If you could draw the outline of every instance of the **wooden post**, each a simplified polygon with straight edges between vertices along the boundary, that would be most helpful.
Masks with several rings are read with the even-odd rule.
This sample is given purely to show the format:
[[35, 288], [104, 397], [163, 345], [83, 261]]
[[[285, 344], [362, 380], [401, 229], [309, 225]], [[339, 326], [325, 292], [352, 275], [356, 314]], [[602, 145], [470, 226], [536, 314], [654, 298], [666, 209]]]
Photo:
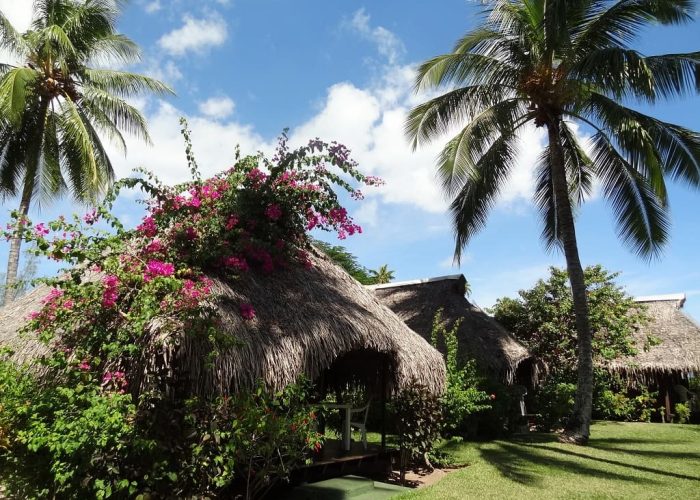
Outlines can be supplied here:
[[380, 399], [381, 403], [381, 451], [384, 452], [386, 445], [386, 378], [386, 365], [382, 363], [380, 371], [380, 380], [381, 388], [380, 386], [381, 395]]
[[665, 405], [666, 423], [672, 423], [671, 411], [670, 390], [670, 380], [666, 377], [665, 394]]

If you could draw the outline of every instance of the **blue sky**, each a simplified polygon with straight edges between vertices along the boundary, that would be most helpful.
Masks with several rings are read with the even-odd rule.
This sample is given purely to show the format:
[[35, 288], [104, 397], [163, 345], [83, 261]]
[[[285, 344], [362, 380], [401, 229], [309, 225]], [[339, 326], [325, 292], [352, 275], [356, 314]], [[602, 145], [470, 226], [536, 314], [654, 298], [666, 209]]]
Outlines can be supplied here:
[[[513, 294], [546, 275], [549, 265], [563, 265], [562, 255], [547, 253], [539, 241], [540, 225], [531, 203], [532, 167], [544, 140], [541, 130], [528, 130], [522, 136], [519, 166], [492, 213], [487, 228], [470, 243], [460, 268], [452, 267], [453, 240], [448, 216], [434, 174], [434, 159], [440, 143], [412, 154], [401, 132], [406, 111], [421, 100], [411, 92], [414, 66], [427, 58], [448, 51], [457, 38], [475, 25], [480, 3], [461, 0], [360, 2], [348, 0], [322, 1], [244, 0], [132, 0], [121, 18], [120, 29], [143, 47], [143, 63], [133, 69], [163, 78], [175, 88], [178, 96], [162, 101], [151, 99], [136, 102], [149, 119], [154, 146], [130, 142], [127, 158], [115, 157], [119, 176], [126, 176], [134, 166], [146, 166], [171, 183], [186, 179], [187, 173], [178, 124], [179, 115], [189, 118], [198, 160], [207, 175], [228, 167], [235, 143], [245, 152], [270, 149], [278, 132], [289, 126], [293, 143], [317, 136], [349, 145], [365, 172], [384, 177], [387, 185], [348, 207], [365, 229], [363, 234], [341, 242], [369, 268], [388, 263], [400, 281], [463, 272], [472, 285], [472, 300], [486, 308], [499, 297]], [[621, 273], [620, 282], [634, 295], [686, 292], [688, 313], [700, 319], [700, 217], [700, 193], [672, 184], [670, 194], [673, 222], [671, 239], [662, 259], [643, 262], [619, 243], [606, 201], [595, 195], [580, 212], [577, 222], [582, 263], [599, 264]], [[637, 47], [646, 54], [700, 50], [700, 21], [681, 28], [652, 28], [641, 37]], [[645, 110], [663, 119], [700, 131], [700, 97], [691, 97]], [[31, 0], [0, 0], [0, 9], [22, 29], [31, 15]], [[33, 212], [33, 219], [49, 219], [58, 213], [84, 210], [63, 200]], [[116, 209], [127, 224], [136, 224], [142, 208], [127, 196]], [[13, 205], [7, 202], [3, 209], [3, 220]], [[1, 248], [3, 262], [8, 249]]]

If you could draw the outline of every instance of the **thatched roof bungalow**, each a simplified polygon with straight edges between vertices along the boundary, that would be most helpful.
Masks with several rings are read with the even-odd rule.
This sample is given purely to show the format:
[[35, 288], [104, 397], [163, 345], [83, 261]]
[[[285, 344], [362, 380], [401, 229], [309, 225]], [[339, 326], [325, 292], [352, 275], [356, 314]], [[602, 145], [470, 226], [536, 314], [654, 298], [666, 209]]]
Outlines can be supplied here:
[[390, 308], [413, 330], [430, 341], [433, 321], [437, 309], [443, 308], [443, 318], [449, 330], [457, 319], [464, 318], [457, 332], [459, 347], [459, 355], [464, 359], [472, 358], [493, 377], [508, 384], [517, 383], [531, 385], [537, 377], [537, 364], [528, 350], [508, 331], [499, 323], [466, 298], [466, 278], [461, 274], [455, 275], [369, 286], [383, 303]]
[[611, 370], [632, 378], [653, 379], [659, 376], [674, 375], [684, 377], [690, 374], [700, 372], [700, 326], [682, 310], [686, 300], [685, 294], [676, 294], [639, 297], [634, 300], [645, 307], [650, 321], [640, 326], [635, 333], [635, 341], [638, 352], [635, 356], [617, 359], [608, 365]]
[[[155, 326], [142, 367], [145, 373], [165, 367], [178, 371], [192, 394], [228, 393], [250, 386], [262, 379], [270, 388], [280, 389], [304, 374], [313, 380], [323, 376], [325, 382], [359, 374], [364, 379], [377, 380], [380, 372], [387, 374], [387, 386], [397, 388], [415, 379], [437, 393], [443, 390], [446, 369], [441, 354], [420, 336], [411, 330], [389, 309], [381, 304], [373, 294], [324, 256], [313, 255], [311, 270], [295, 267], [270, 275], [248, 273], [230, 282], [212, 276], [217, 309], [223, 330], [239, 341], [238, 345], [223, 349], [210, 368], [205, 362], [211, 347], [204, 338], [187, 335], [182, 329], [165, 335]], [[15, 352], [11, 358], [17, 362], [31, 362], [47, 352], [47, 346], [17, 334], [28, 313], [39, 309], [48, 290], [43, 286], [0, 310], [0, 346], [11, 347]], [[256, 310], [255, 320], [243, 320], [239, 312], [239, 303], [252, 303]], [[144, 374], [139, 383], [148, 386], [148, 376]]]

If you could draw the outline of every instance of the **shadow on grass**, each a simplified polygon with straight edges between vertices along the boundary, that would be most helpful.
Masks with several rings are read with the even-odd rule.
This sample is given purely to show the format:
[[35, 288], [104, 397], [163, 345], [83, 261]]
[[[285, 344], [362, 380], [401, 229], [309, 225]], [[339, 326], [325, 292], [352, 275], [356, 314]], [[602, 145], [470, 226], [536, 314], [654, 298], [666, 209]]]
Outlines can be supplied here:
[[590, 447], [598, 450], [639, 456], [653, 458], [687, 459], [690, 460], [700, 460], [700, 453], [667, 451], [661, 450], [642, 450], [603, 445], [603, 447], [597, 443], [591, 443]]
[[[547, 447], [540, 445], [531, 445], [530, 448], [536, 448], [572, 457], [623, 467], [630, 468], [634, 470], [646, 472], [659, 475], [681, 479], [696, 481], [700, 482], [700, 477], [687, 475], [658, 469], [637, 464], [631, 464], [621, 461], [592, 456], [572, 451], [569, 449]], [[670, 456], [670, 453], [666, 453], [665, 456]], [[637, 480], [640, 478], [634, 478]]]
[[[520, 439], [516, 443], [498, 442], [492, 445], [496, 447], [485, 447], [480, 448], [481, 457], [488, 463], [496, 467], [503, 476], [520, 484], [538, 487], [546, 475], [556, 472], [574, 474], [581, 477], [604, 479], [618, 481], [654, 484], [658, 482], [653, 479], [610, 471], [600, 464], [586, 464], [580, 459], [592, 459], [588, 456], [572, 453], [570, 458], [565, 458], [554, 454], [563, 450], [535, 443], [550, 442], [556, 440], [537, 436], [534, 441], [529, 439], [527, 441]], [[622, 465], [632, 468], [636, 468], [631, 464], [615, 463], [615, 465]], [[672, 473], [668, 475], [679, 476]]]

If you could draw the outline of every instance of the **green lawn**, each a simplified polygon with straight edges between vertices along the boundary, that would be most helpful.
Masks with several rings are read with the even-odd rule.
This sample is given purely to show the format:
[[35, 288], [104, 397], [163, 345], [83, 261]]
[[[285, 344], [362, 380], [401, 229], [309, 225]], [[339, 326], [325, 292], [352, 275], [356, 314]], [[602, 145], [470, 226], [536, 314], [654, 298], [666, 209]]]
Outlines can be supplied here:
[[594, 425], [590, 445], [586, 447], [560, 444], [553, 435], [535, 433], [516, 438], [482, 443], [447, 442], [443, 448], [459, 461], [470, 465], [453, 472], [437, 484], [401, 496], [396, 499], [463, 499], [467, 498], [562, 499], [700, 499], [700, 426], [689, 425], [599, 422]]

